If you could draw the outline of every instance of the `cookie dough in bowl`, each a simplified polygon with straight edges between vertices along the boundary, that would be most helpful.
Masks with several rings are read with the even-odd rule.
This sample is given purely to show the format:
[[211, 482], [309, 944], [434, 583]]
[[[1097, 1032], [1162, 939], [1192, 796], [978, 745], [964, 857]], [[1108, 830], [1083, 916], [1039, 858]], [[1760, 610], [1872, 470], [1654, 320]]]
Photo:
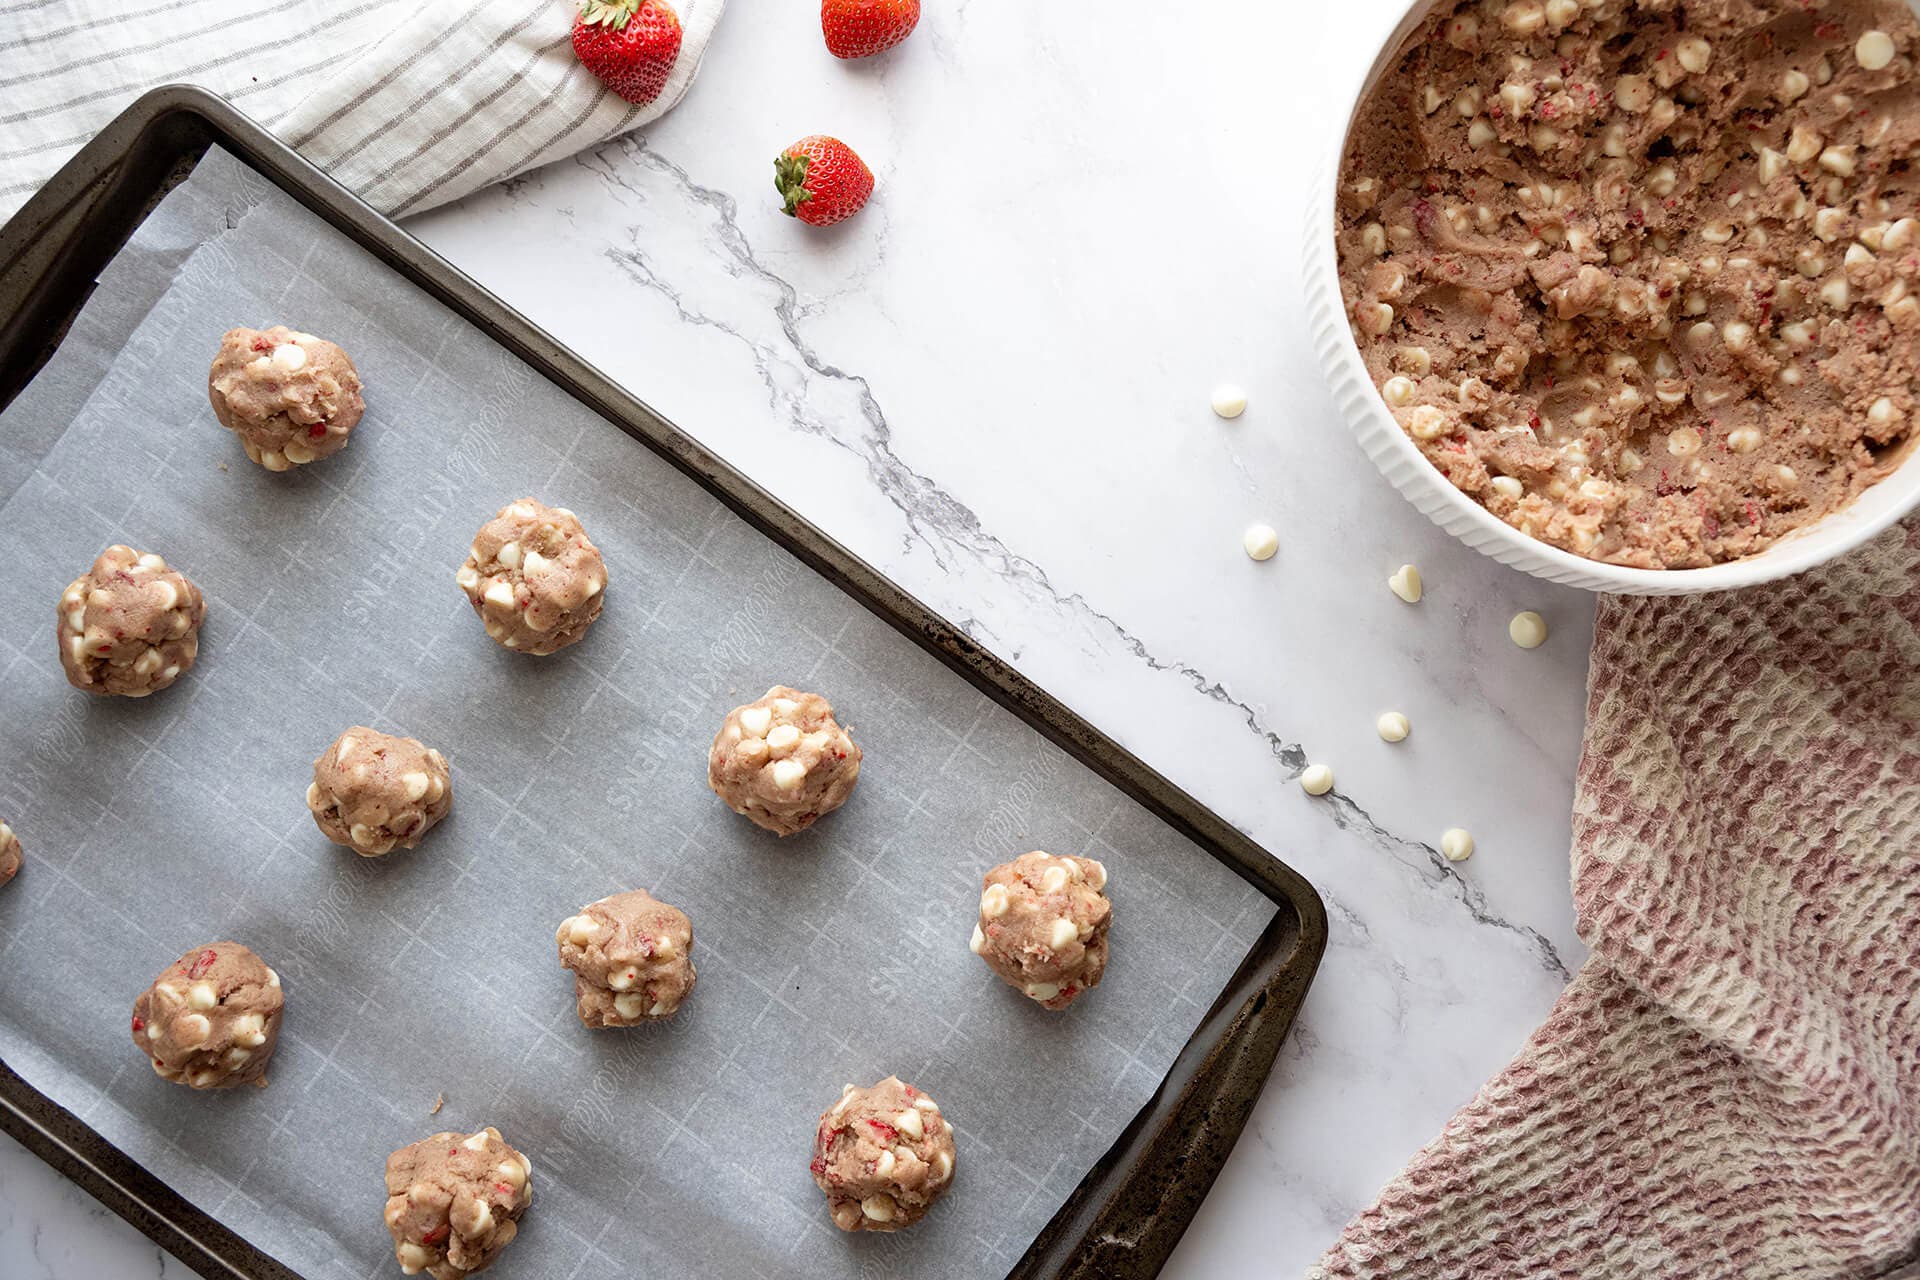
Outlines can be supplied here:
[[842, 1231], [895, 1231], [919, 1221], [952, 1184], [955, 1165], [953, 1129], [932, 1097], [891, 1075], [868, 1088], [847, 1084], [840, 1099], [822, 1115], [817, 1127], [810, 1170], [817, 1186], [827, 1195], [831, 1219]]
[[238, 436], [248, 459], [272, 471], [286, 471], [292, 466], [313, 462], [343, 450], [364, 411], [360, 379], [351, 360], [339, 346], [322, 338], [279, 325], [263, 330], [239, 328], [226, 332], [209, 373], [209, 398], [219, 422]]
[[1111, 905], [1105, 893], [1107, 875], [1102, 862], [1078, 856], [1059, 857], [1036, 850], [986, 872], [978, 919], [968, 945], [997, 976], [1049, 1010], [1062, 1010], [1101, 981], [1108, 960]]
[[504, 1140], [498, 1129], [490, 1126], [474, 1133], [442, 1132], [394, 1152], [388, 1159], [384, 1178], [388, 1196], [383, 1217], [394, 1242], [395, 1257], [405, 1275], [428, 1274], [436, 1280], [455, 1280], [487, 1269], [518, 1233], [518, 1222], [532, 1201], [531, 1161]]
[[115, 544], [103, 551], [88, 571], [64, 589], [58, 607], [59, 656], [67, 678], [75, 687], [94, 694], [143, 697], [169, 686], [195, 664], [206, 606], [198, 587], [158, 555]]
[[626, 1027], [671, 1018], [693, 989], [697, 975], [691, 959], [693, 937], [690, 919], [679, 909], [660, 902], [644, 891], [636, 890], [597, 900], [562, 922], [556, 934], [561, 965], [575, 974], [576, 1009], [583, 1024], [591, 1028]]
[[549, 507], [530, 496], [507, 505], [480, 529], [456, 578], [490, 637], [506, 649], [547, 656], [580, 640], [602, 611], [608, 576], [603, 558], [572, 510]]
[[191, 949], [165, 970], [133, 1004], [131, 1037], [162, 1078], [202, 1090], [266, 1084], [265, 1070], [276, 1048], [284, 1002], [279, 976], [247, 947], [229, 940]]
[[1361, 93], [1307, 262], [1317, 344], [1342, 408], [1375, 463], [1421, 508], [1472, 545], [1539, 575], [1599, 589], [1668, 592], [1741, 585], [1796, 571], [1858, 543], [1920, 501], [1911, 416], [1920, 332], [1908, 167], [1920, 130], [1912, 84], [1915, 20], [1905, 4], [1839, 0], [1818, 7], [1719, 0], [1441, 3], [1414, 6]]
[[835, 719], [831, 705], [822, 696], [777, 685], [759, 699], [731, 710], [712, 743], [709, 760], [709, 786], [736, 812], [779, 836], [793, 835], [810, 827], [819, 817], [843, 805], [857, 782], [863, 753]]
[[398, 737], [357, 725], [346, 729], [315, 762], [313, 780], [306, 791], [306, 803], [320, 830], [334, 843], [349, 847], [364, 857], [380, 857], [397, 847], [411, 849], [451, 811], [450, 767], [441, 752], [409, 737]]

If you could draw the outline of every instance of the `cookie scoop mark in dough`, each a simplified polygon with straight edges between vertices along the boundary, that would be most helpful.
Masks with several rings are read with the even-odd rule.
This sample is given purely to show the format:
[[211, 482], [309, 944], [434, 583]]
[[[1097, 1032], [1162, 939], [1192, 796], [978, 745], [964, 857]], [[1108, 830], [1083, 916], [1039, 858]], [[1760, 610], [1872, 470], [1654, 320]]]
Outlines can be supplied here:
[[561, 922], [556, 935], [561, 965], [575, 974], [576, 1008], [582, 1023], [590, 1028], [625, 1027], [667, 1019], [676, 1012], [695, 986], [696, 972], [691, 959], [694, 932], [687, 914], [639, 889], [597, 900]]
[[385, 1184], [388, 1196], [383, 1217], [393, 1241], [396, 1261], [407, 1276], [425, 1272], [438, 1280], [457, 1280], [488, 1268], [518, 1233], [518, 1223], [532, 1201], [531, 1160], [507, 1143], [496, 1128], [489, 1126], [475, 1133], [441, 1132], [394, 1152], [386, 1161]]
[[350, 358], [338, 345], [317, 336], [277, 325], [265, 330], [238, 328], [225, 333], [208, 375], [209, 400], [221, 425], [234, 432], [250, 460], [276, 473], [330, 456], [345, 448], [364, 411], [360, 379]]
[[580, 640], [602, 611], [609, 573], [599, 550], [589, 538], [575, 513], [565, 508], [552, 508], [528, 496], [507, 505], [480, 529], [455, 579], [493, 640], [507, 649], [538, 655], [549, 655]]
[[0, 887], [11, 882], [21, 869], [24, 861], [21, 842], [7, 823], [0, 821]]
[[334, 843], [352, 848], [363, 857], [380, 857], [397, 847], [412, 849], [449, 813], [452, 801], [450, 768], [443, 754], [413, 738], [392, 736], [360, 725], [346, 729], [314, 763], [313, 780], [306, 791], [306, 803], [320, 830]]
[[189, 950], [165, 970], [132, 1005], [131, 1038], [162, 1078], [199, 1090], [223, 1089], [246, 1085], [266, 1086], [266, 1069], [277, 1045], [285, 999], [278, 975], [251, 950], [233, 941], [219, 941]]
[[196, 662], [206, 609], [204, 598], [194, 583], [156, 554], [138, 552], [125, 545], [113, 545], [102, 552], [88, 571], [65, 588], [58, 605], [56, 626], [61, 667], [72, 685], [92, 694], [143, 697], [170, 686]]
[[1062, 1010], [1101, 981], [1108, 959], [1111, 904], [1105, 893], [1107, 875], [1103, 864], [1091, 858], [1053, 855], [1036, 850], [994, 868], [984, 875], [978, 918], [969, 945], [996, 975], [1048, 1010]]
[[836, 720], [831, 706], [822, 696], [777, 685], [759, 699], [731, 710], [712, 742], [709, 759], [709, 785], [729, 807], [779, 837], [796, 834], [845, 803], [857, 782], [863, 753]]
[[932, 1097], [891, 1075], [867, 1088], [846, 1084], [841, 1098], [822, 1115], [817, 1126], [810, 1171], [817, 1186], [827, 1195], [830, 1218], [842, 1231], [895, 1231], [919, 1221], [952, 1184], [955, 1168], [954, 1129]]

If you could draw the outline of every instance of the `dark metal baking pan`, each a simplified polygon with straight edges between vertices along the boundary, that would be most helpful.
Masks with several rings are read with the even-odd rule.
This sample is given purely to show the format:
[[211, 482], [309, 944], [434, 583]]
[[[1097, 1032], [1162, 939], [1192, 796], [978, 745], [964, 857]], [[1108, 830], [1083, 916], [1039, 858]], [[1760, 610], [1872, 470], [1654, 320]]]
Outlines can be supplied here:
[[[0, 230], [0, 409], [12, 401], [57, 348], [101, 272], [158, 202], [216, 143], [564, 390], [698, 482], [734, 512], [1083, 764], [1227, 865], [1278, 905], [1276, 914], [1143, 1110], [1082, 1181], [1010, 1273], [1014, 1277], [1144, 1277], [1156, 1274], [1192, 1219], [1247, 1120], [1326, 947], [1326, 920], [1321, 900], [1303, 878], [500, 301], [340, 187], [222, 99], [193, 87], [171, 86], [144, 95], [81, 151]], [[299, 1278], [186, 1200], [0, 1062], [0, 1127], [205, 1277]]]

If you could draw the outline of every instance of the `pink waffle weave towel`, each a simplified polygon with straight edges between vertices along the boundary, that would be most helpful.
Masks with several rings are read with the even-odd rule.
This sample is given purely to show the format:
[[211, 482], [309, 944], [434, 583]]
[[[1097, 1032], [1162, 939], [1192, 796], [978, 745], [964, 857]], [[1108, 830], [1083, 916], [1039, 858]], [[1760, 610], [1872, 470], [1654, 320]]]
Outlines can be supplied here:
[[1603, 601], [1592, 652], [1587, 731], [1574, 804], [1573, 884], [1578, 926], [1592, 956], [1525, 1047], [1347, 1229], [1312, 1277], [1739, 1279], [1873, 1276], [1914, 1256], [1920, 1235], [1920, 520], [1887, 531], [1854, 556], [1784, 583], [1727, 595]]

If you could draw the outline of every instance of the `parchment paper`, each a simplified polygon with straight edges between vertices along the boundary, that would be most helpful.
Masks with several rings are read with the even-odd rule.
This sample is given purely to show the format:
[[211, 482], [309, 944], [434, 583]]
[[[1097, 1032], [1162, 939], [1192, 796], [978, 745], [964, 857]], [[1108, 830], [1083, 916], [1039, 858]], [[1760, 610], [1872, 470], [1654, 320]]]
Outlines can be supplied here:
[[[0, 574], [0, 811], [25, 842], [27, 869], [0, 897], [0, 1053], [19, 1073], [260, 1248], [312, 1278], [397, 1274], [381, 1218], [384, 1156], [432, 1132], [493, 1124], [534, 1159], [536, 1199], [497, 1276], [991, 1276], [1005, 1271], [1144, 1102], [1274, 910], [1231, 872], [1072, 761], [747, 526], [698, 488], [226, 156], [212, 152], [118, 257], [55, 361], [0, 420], [6, 563]], [[840, 1235], [807, 1173], [813, 1125], [843, 1085], [892, 1072], [933, 1093], [958, 1129], [956, 1186], [925, 1222], [896, 1237]], [[288, 1014], [268, 1089], [204, 1095], [158, 1080], [127, 1034], [131, 1000], [188, 947], [226, 937], [248, 943], [284, 976]], [[1116, 921], [1106, 982], [1064, 1016], [1043, 1012], [989, 974], [967, 947], [983, 870], [1030, 848], [1092, 854], [1109, 866]], [[346, 453], [276, 476], [251, 465], [206, 406], [206, 368], [224, 329], [284, 321], [342, 342], [362, 370], [370, 407]], [[210, 599], [198, 666], [179, 685], [147, 700], [95, 699], [67, 687], [55, 658], [58, 593], [113, 541], [163, 553]], [[584, 643], [544, 661], [506, 652], [488, 640], [451, 578], [475, 530], [501, 504], [528, 493], [577, 510], [611, 566], [606, 611]], [[808, 834], [780, 843], [729, 812], [704, 785], [705, 750], [725, 710], [779, 681], [825, 692], [867, 753], [854, 799]], [[700, 985], [673, 1023], [621, 1032], [582, 1029], [552, 931], [585, 901], [640, 886], [691, 914]], [[454, 809], [418, 850], [368, 862], [324, 841], [302, 802], [314, 757], [356, 721], [438, 745], [453, 763]]]

